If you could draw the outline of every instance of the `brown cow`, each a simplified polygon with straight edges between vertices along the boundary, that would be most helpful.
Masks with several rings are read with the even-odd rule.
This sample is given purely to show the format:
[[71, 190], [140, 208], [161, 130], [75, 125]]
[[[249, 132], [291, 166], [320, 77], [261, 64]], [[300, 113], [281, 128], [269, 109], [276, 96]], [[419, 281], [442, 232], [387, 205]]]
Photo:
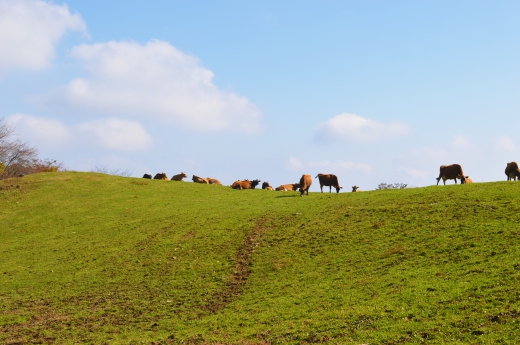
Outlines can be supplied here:
[[340, 187], [337, 176], [333, 174], [323, 174], [319, 173], [315, 178], [319, 178], [320, 186], [322, 194], [323, 192], [323, 186], [329, 186], [329, 192], [331, 192], [331, 188], [334, 187], [338, 193], [343, 187]]
[[472, 179], [469, 178], [469, 176], [465, 176], [465, 184], [469, 184], [473, 183]]
[[273, 190], [273, 188], [274, 187], [270, 186], [269, 182], [266, 181], [262, 183], [262, 189], [269, 190]]
[[442, 178], [444, 185], [446, 180], [451, 179], [455, 180], [455, 184], [457, 184], [457, 179], [461, 179], [461, 184], [464, 184], [466, 178], [460, 165], [458, 164], [447, 165], [449, 166], [441, 165], [440, 170], [439, 177], [435, 179], [437, 180], [437, 185], [438, 185], [441, 178]]
[[300, 187], [299, 192], [300, 190], [300, 195], [301, 197], [305, 194], [303, 193], [306, 193], [308, 197], [309, 193], [309, 188], [311, 187], [312, 183], [312, 178], [310, 175], [304, 174], [303, 174], [300, 180], [300, 184], [299, 182]]
[[515, 162], [508, 162], [505, 170], [505, 174], [507, 175], [507, 181], [512, 180], [516, 181], [516, 179], [517, 177], [520, 181], [520, 171], [517, 163]]
[[154, 179], [163, 180], [168, 180], [168, 178], [166, 174], [167, 173], [162, 172], [164, 173], [157, 173], [154, 177]]
[[206, 179], [210, 185], [211, 184], [222, 185], [222, 183], [217, 179], [212, 178], [208, 177]]
[[297, 191], [299, 187], [300, 189], [300, 184], [298, 183], [294, 183], [296, 184], [287, 184], [281, 185], [275, 188], [276, 191]]
[[170, 179], [173, 181], [182, 181], [184, 180], [182, 179], [187, 177], [186, 173], [182, 172], [179, 174], [175, 175]]
[[359, 189], [360, 187], [356, 185], [352, 186], [352, 192], [361, 192], [363, 191]]
[[250, 181], [247, 179], [245, 180], [238, 180], [234, 182], [231, 186], [231, 188], [236, 189], [255, 189], [255, 188], [261, 181], [257, 179], [252, 181]]
[[194, 176], [193, 174], [192, 181], [196, 183], [209, 184], [208, 180], [204, 178], [199, 177], [195, 175]]
[[144, 174], [143, 177], [144, 178], [148, 179], [152, 179], [152, 176], [149, 174]]

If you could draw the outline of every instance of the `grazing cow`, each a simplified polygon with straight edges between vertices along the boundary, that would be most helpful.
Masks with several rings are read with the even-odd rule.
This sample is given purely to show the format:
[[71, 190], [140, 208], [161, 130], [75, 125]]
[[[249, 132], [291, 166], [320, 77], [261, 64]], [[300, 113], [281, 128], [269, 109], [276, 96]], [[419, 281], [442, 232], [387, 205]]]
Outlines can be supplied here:
[[338, 193], [343, 187], [340, 187], [337, 176], [333, 174], [323, 174], [319, 173], [315, 178], [319, 178], [320, 186], [322, 194], [323, 192], [323, 186], [329, 186], [329, 192], [331, 192], [331, 188], [334, 187]]
[[182, 172], [179, 174], [175, 175], [170, 179], [173, 181], [182, 181], [184, 180], [182, 179], [187, 177], [186, 173]]
[[301, 197], [306, 193], [308, 196], [309, 194], [309, 188], [311, 187], [312, 183], [312, 178], [310, 175], [304, 174], [303, 174], [300, 180], [300, 184], [299, 182], [300, 187], [299, 192], [300, 190], [300, 195]]
[[473, 183], [472, 179], [469, 178], [469, 176], [465, 176], [465, 184], [469, 184]]
[[208, 180], [204, 178], [199, 177], [195, 175], [194, 176], [193, 174], [192, 181], [196, 183], [209, 184]]
[[361, 192], [363, 191], [359, 189], [360, 187], [356, 185], [352, 186], [352, 192]]
[[264, 183], [263, 181], [262, 188], [262, 189], [269, 190], [274, 190], [272, 186], [270, 186], [269, 182], [265, 181]]
[[451, 165], [446, 166], [444, 165], [440, 166], [440, 170], [439, 177], [435, 179], [437, 180], [437, 185], [438, 185], [441, 178], [442, 178], [444, 185], [446, 180], [451, 179], [455, 180], [455, 184], [457, 184], [457, 179], [461, 179], [461, 184], [464, 184], [466, 178], [460, 165], [458, 164], [453, 164]]
[[152, 176], [149, 174], [144, 174], [142, 178], [151, 179], [152, 179]]
[[217, 179], [212, 178], [208, 177], [206, 179], [210, 185], [211, 184], [222, 185], [222, 183]]
[[520, 171], [517, 162], [508, 162], [505, 170], [505, 174], [507, 175], [507, 181], [512, 180], [516, 181], [516, 179], [517, 177], [520, 181]]
[[231, 188], [236, 189], [255, 189], [255, 188], [261, 181], [257, 179], [252, 181], [250, 181], [247, 179], [245, 180], [238, 180], [234, 182], [231, 186]]
[[162, 172], [164, 173], [157, 173], [154, 177], [154, 179], [163, 180], [168, 180], [168, 178], [166, 174], [167, 173]]
[[298, 183], [294, 183], [296, 184], [287, 184], [281, 185], [275, 188], [276, 191], [297, 191], [299, 187], [300, 189], [300, 184]]

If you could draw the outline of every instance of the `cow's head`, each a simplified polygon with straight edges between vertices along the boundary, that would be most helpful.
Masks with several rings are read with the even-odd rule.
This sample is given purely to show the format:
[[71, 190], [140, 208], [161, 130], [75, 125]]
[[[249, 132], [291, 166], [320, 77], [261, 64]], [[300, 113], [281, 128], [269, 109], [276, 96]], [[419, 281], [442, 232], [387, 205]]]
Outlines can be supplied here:
[[356, 186], [352, 186], [352, 192], [356, 192], [359, 188], [359, 186], [355, 185]]
[[261, 181], [257, 179], [252, 181], [251, 182], [251, 189], [254, 189]]
[[466, 182], [466, 178], [468, 178], [468, 176], [459, 175], [461, 176], [459, 176], [461, 183], [461, 184], [465, 184]]
[[265, 189], [270, 186], [269, 183], [270, 182], [265, 181], [264, 183], [263, 181], [262, 188], [263, 189]]
[[343, 187], [337, 186], [335, 186], [337, 193], [339, 193], [340, 189], [344, 188]]

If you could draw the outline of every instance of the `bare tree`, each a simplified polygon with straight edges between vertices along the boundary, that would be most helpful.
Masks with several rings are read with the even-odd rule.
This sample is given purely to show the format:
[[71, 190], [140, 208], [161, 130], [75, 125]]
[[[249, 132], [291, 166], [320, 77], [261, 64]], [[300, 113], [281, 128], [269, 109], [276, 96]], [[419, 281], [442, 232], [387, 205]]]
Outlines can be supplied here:
[[32, 173], [31, 169], [34, 162], [38, 161], [38, 150], [27, 143], [18, 139], [12, 139], [15, 130], [2, 118], [0, 121], [0, 179], [12, 177], [23, 174]]

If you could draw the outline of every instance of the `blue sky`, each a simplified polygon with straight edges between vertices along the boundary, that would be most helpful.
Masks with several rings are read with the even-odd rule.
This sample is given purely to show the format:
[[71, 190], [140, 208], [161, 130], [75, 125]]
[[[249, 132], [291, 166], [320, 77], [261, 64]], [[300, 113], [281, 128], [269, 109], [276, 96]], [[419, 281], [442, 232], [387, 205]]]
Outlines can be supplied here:
[[[400, 182], [419, 187], [434, 184], [440, 165], [458, 163], [475, 182], [503, 180], [506, 162], [519, 160], [520, 58], [520, 3], [511, 1], [392, 1], [263, 1], [258, 3], [239, 1], [58, 1], [0, 0], [0, 116], [14, 124], [19, 137], [39, 148], [41, 156], [61, 160], [68, 169], [86, 171], [102, 166], [131, 171], [134, 177], [165, 171], [169, 176], [179, 173], [217, 178], [226, 184], [244, 178], [265, 180], [274, 185], [297, 182], [302, 174], [335, 173], [347, 192], [355, 184], [368, 191], [380, 183]], [[316, 182], [311, 191], [319, 190]]]

